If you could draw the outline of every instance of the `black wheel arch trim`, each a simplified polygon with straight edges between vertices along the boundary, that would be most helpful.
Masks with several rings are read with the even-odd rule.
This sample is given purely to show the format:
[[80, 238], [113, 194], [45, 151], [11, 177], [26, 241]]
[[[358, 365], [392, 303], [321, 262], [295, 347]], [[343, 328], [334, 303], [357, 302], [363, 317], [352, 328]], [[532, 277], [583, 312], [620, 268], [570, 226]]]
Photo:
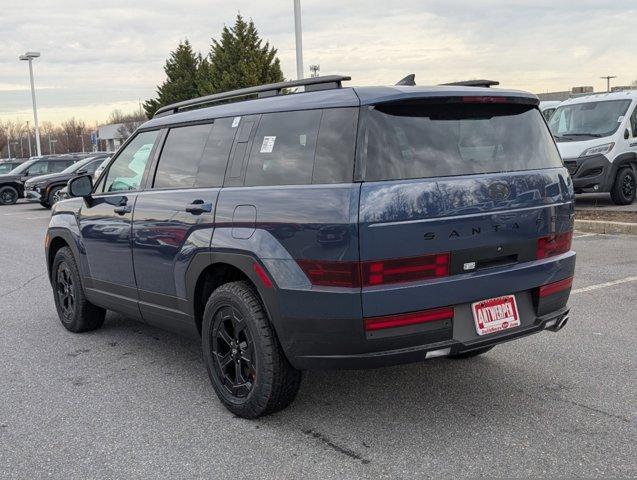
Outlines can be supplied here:
[[84, 276], [84, 272], [81, 271], [80, 250], [78, 247], [77, 241], [69, 230], [61, 227], [50, 227], [47, 233], [48, 237], [45, 250], [47, 266], [47, 269], [49, 280], [51, 280], [51, 271], [53, 260], [50, 254], [50, 248], [54, 241], [58, 238], [62, 240], [68, 245], [72, 252], [82, 276]]

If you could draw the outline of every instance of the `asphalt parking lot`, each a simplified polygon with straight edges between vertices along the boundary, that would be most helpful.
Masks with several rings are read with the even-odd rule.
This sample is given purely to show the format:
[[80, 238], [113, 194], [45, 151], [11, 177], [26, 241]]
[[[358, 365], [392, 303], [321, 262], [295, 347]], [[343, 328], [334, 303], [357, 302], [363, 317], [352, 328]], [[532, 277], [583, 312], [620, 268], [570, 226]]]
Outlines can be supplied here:
[[219, 404], [208, 381], [198, 344], [110, 313], [102, 330], [75, 336], [59, 324], [45, 271], [43, 241], [49, 213], [37, 204], [22, 203], [0, 209], [0, 478], [303, 478], [331, 479], [457, 477], [635, 477], [637, 473], [637, 312], [637, 236], [578, 234], [573, 243], [578, 256], [570, 323], [559, 333], [546, 332], [500, 346], [483, 357], [467, 361], [433, 360], [417, 364], [376, 370], [307, 372], [298, 398], [288, 410], [256, 421], [237, 419]]

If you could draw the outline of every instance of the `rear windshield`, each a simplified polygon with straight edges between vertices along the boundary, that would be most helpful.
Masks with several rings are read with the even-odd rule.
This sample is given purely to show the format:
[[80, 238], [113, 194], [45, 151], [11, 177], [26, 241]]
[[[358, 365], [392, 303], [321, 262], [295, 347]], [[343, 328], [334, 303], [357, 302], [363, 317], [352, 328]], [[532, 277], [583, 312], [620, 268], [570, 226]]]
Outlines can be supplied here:
[[362, 135], [362, 151], [365, 179], [369, 181], [420, 178], [513, 171], [562, 167], [562, 162], [546, 124], [538, 109], [527, 105], [497, 104], [455, 104], [437, 105], [427, 104], [411, 105], [376, 106], [367, 110]]

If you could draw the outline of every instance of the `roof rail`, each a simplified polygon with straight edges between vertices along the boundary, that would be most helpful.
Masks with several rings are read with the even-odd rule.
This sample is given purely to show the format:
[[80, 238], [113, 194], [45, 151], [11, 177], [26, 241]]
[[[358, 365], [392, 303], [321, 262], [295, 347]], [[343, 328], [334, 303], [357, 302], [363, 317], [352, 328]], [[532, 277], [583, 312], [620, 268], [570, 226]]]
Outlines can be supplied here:
[[479, 87], [484, 87], [488, 88], [490, 87], [499, 85], [499, 81], [487, 80], [482, 79], [480, 80], [472, 80], [455, 82], [440, 84], [443, 86], [458, 86]]
[[350, 80], [351, 76], [331, 75], [326, 76], [322, 76], [255, 86], [200, 97], [164, 106], [157, 110], [154, 117], [159, 117], [173, 114], [185, 109], [197, 106], [206, 105], [237, 98], [256, 95], [260, 98], [280, 95], [284, 89], [304, 86], [306, 91], [323, 90], [337, 88], [341, 88], [342, 82]]

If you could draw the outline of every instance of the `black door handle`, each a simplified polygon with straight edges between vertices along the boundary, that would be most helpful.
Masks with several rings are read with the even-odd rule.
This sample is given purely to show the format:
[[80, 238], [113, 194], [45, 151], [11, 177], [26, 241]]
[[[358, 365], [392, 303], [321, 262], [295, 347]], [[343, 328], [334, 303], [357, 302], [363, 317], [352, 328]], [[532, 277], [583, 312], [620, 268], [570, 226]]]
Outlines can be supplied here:
[[132, 211], [132, 207], [129, 205], [122, 205], [114, 208], [114, 212], [120, 215], [123, 215], [131, 212]]
[[194, 200], [192, 204], [187, 204], [185, 208], [186, 212], [197, 215], [201, 214], [205, 212], [209, 213], [212, 212], [212, 202], [205, 202], [202, 200]]

